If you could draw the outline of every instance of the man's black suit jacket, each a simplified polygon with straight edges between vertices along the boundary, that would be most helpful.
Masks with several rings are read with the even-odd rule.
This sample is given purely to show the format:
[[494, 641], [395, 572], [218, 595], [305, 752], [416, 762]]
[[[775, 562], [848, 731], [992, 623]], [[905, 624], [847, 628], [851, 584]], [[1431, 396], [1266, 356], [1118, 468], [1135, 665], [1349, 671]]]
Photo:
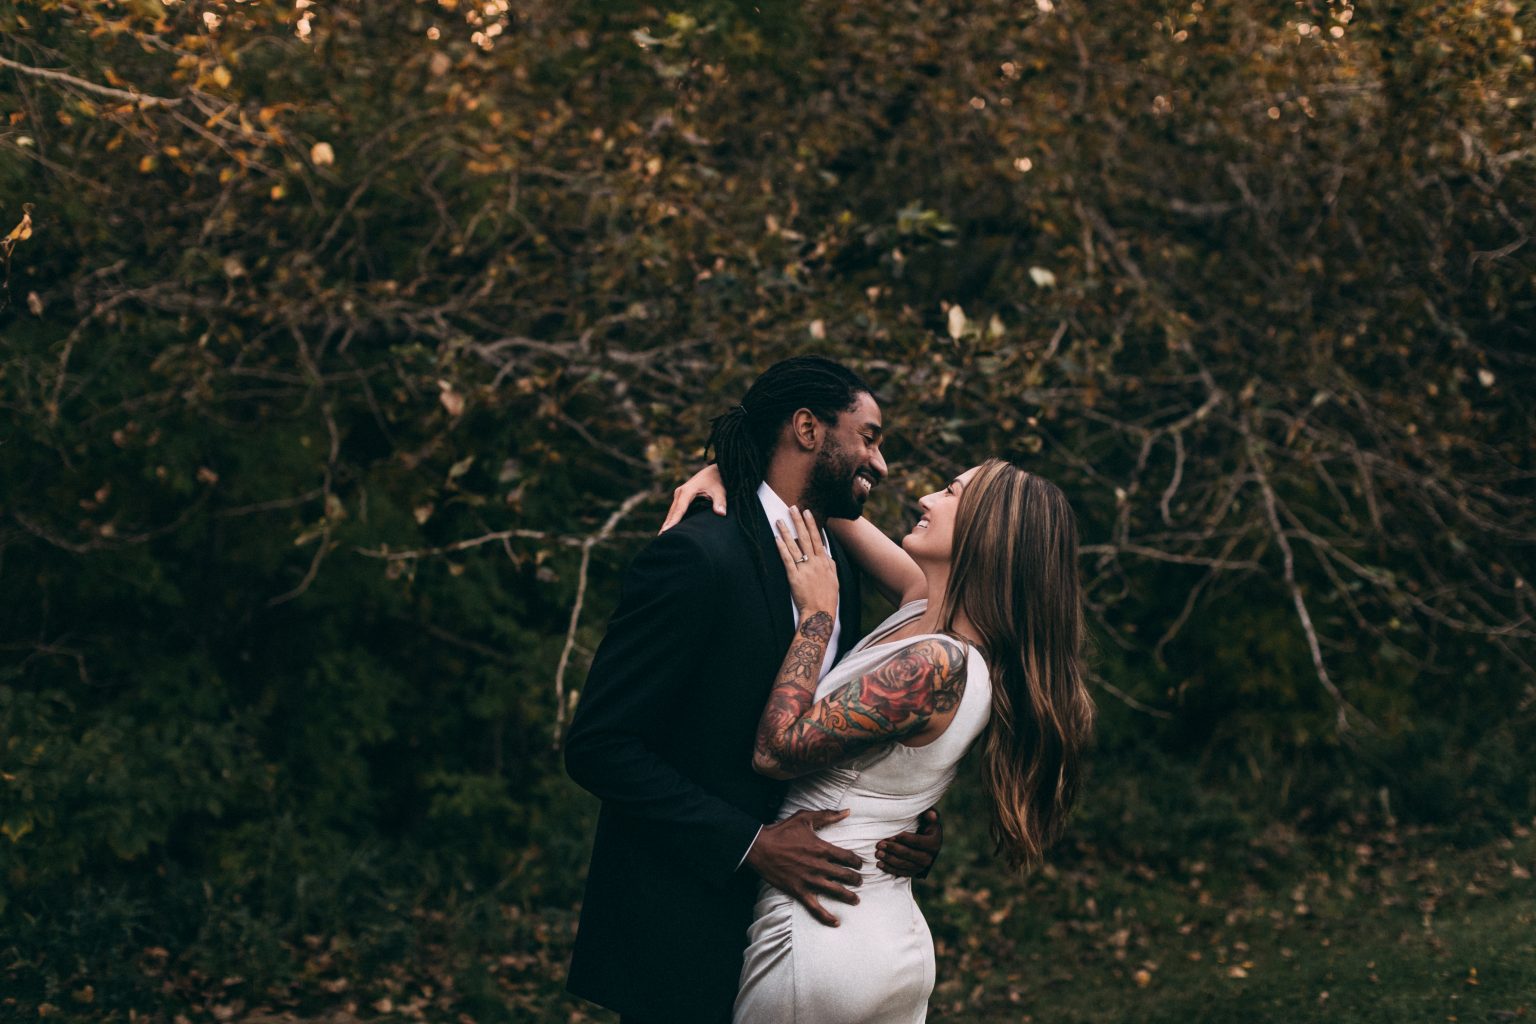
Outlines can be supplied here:
[[[622, 1013], [651, 1020], [716, 1023], [727, 1018], [736, 992], [758, 879], [740, 864], [760, 825], [774, 821], [786, 785], [753, 772], [751, 758], [757, 722], [796, 628], [788, 583], [759, 501], [735, 502], [725, 517], [699, 511], [650, 543], [637, 557], [624, 580], [620, 600], [593, 663], [567, 736], [564, 756], [570, 777], [603, 800], [568, 984], [572, 992]], [[840, 656], [860, 638], [858, 575], [834, 541], [840, 584]], [[751, 517], [761, 553], [758, 558], [735, 520], [743, 512]]]

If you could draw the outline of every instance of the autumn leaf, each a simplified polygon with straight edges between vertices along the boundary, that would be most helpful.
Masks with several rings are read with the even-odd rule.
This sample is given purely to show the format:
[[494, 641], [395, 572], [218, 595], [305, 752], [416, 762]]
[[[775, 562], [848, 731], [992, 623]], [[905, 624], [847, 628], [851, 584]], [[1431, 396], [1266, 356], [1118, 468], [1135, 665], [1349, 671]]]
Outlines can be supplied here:
[[466, 403], [463, 395], [456, 391], [451, 383], [445, 380], [439, 380], [437, 384], [440, 390], [439, 401], [450, 416], [456, 418], [464, 412]]
[[33, 205], [28, 203], [23, 205], [23, 215], [21, 220], [0, 242], [0, 255], [8, 259], [17, 243], [31, 238], [33, 231], [31, 213]]

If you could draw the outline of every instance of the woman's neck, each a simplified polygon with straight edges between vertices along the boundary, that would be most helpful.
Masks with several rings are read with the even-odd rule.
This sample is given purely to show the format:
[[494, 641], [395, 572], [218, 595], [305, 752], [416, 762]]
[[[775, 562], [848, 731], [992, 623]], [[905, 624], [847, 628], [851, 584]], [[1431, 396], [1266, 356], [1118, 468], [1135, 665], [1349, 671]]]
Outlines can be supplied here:
[[953, 622], [947, 626], [939, 619], [946, 602], [948, 585], [948, 565], [931, 566], [920, 562], [919, 566], [923, 571], [927, 582], [928, 604], [919, 620], [918, 633], [936, 633], [947, 632], [957, 634], [973, 644], [979, 644], [978, 635], [962, 609], [956, 609]]

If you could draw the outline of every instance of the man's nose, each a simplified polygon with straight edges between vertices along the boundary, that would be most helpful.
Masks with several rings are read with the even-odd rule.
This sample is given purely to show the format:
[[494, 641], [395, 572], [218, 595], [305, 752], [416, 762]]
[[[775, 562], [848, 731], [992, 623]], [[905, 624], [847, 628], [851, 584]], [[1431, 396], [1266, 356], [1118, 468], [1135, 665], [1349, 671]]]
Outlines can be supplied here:
[[876, 449], [871, 466], [875, 471], [882, 480], [888, 475], [888, 466], [882, 454]]

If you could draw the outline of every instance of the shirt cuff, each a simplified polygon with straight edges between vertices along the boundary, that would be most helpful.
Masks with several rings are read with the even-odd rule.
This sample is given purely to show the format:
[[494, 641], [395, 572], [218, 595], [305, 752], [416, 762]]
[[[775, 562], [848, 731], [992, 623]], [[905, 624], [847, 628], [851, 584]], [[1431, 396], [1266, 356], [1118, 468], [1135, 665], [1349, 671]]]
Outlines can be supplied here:
[[747, 847], [738, 863], [736, 870], [739, 871], [744, 864], [750, 852], [762, 830], [762, 826], [760, 825], [752, 840]]

